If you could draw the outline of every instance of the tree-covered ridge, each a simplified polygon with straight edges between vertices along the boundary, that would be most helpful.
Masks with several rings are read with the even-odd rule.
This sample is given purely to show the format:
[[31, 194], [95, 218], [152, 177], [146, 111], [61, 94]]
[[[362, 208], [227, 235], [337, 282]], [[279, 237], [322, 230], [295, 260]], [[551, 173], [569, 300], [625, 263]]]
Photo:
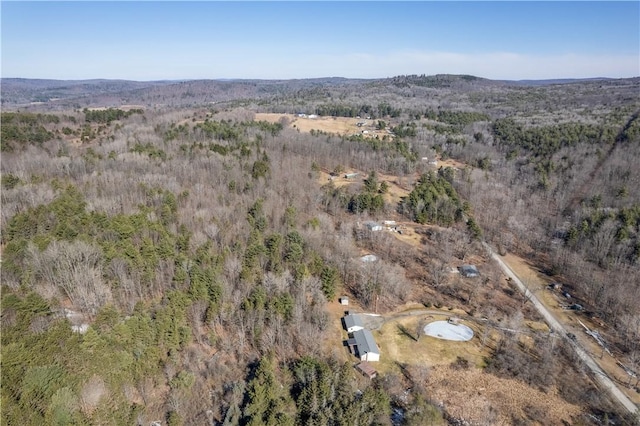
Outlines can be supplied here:
[[203, 123], [199, 123], [195, 125], [194, 131], [198, 129], [202, 131], [206, 136], [217, 139], [231, 142], [239, 140], [245, 134], [245, 130], [251, 128], [257, 129], [272, 136], [275, 136], [284, 129], [282, 123], [270, 123], [266, 121], [251, 121], [211, 120], [207, 119]]
[[374, 215], [383, 211], [385, 206], [383, 195], [388, 189], [388, 184], [384, 181], [379, 184], [376, 172], [372, 170], [369, 175], [364, 181], [364, 185], [363, 189], [360, 193], [352, 195], [348, 203], [348, 210], [353, 213], [361, 213], [367, 211], [371, 214]]
[[[181, 369], [179, 360], [185, 348], [194, 340], [188, 318], [194, 301], [180, 290], [169, 292], [159, 304], [137, 304], [132, 313], [125, 317], [110, 305], [101, 310], [85, 334], [74, 333], [66, 319], [57, 313], [58, 309], [33, 292], [21, 296], [5, 290], [1, 302], [3, 326], [1, 353], [3, 361], [2, 424], [40, 425], [101, 424], [135, 424], [144, 406], [131, 398], [132, 392], [148, 400], [156, 388], [163, 387], [175, 398], [196, 391], [196, 379], [192, 371]], [[390, 411], [390, 399], [378, 386], [371, 384], [363, 388], [356, 386], [350, 365], [324, 361], [308, 356], [278, 365], [270, 353], [260, 358], [248, 375], [247, 383], [235, 382], [232, 389], [237, 394], [226, 408], [223, 424], [260, 425], [306, 425], [310, 424], [365, 425], [384, 423]], [[183, 424], [184, 420], [176, 410], [169, 408], [165, 421], [170, 425]], [[168, 378], [164, 375], [167, 371], [173, 371]]]
[[40, 114], [13, 112], [2, 112], [0, 119], [2, 124], [0, 127], [0, 138], [2, 145], [1, 150], [7, 152], [31, 144], [41, 145], [45, 142], [53, 138], [55, 135], [44, 126], [50, 124], [56, 124], [60, 122], [60, 118], [56, 115], [48, 114]]
[[462, 221], [469, 207], [463, 203], [452, 184], [454, 170], [448, 167], [439, 169], [437, 173], [429, 172], [422, 175], [409, 195], [402, 200], [400, 207], [401, 211], [415, 221], [422, 224], [429, 223], [445, 226], [450, 226], [457, 222]]
[[143, 114], [145, 110], [139, 109], [135, 109], [123, 110], [118, 108], [96, 109], [89, 109], [85, 108], [83, 111], [85, 115], [85, 121], [88, 123], [95, 123], [108, 124], [116, 120], [121, 120], [130, 116], [134, 114]]
[[470, 75], [451, 75], [447, 74], [431, 75], [428, 76], [424, 74], [420, 75], [414, 74], [412, 75], [402, 75], [396, 76], [390, 79], [391, 83], [399, 87], [422, 86], [432, 88], [447, 88], [460, 83], [472, 83], [477, 81], [481, 81], [484, 79]]
[[[177, 223], [178, 206], [187, 194], [174, 195], [168, 191], [149, 188], [138, 214], [109, 216], [86, 209], [86, 202], [75, 187], [59, 188], [59, 195], [51, 203], [33, 208], [14, 216], [3, 235], [3, 277], [21, 283], [23, 290], [4, 289], [2, 303], [3, 327], [3, 418], [10, 424], [35, 424], [104, 423], [112, 410], [118, 411], [117, 424], [130, 424], [139, 409], [122, 394], [123, 387], [136, 387], [148, 380], [163, 383], [162, 370], [176, 365], [187, 346], [203, 339], [210, 345], [224, 345], [227, 338], [212, 331], [204, 336], [201, 330], [209, 324], [240, 321], [249, 343], [257, 349], [267, 348], [264, 335], [296, 328], [308, 322], [325, 328], [326, 318], [319, 312], [327, 297], [334, 297], [339, 278], [336, 269], [310, 250], [295, 226], [295, 209], [287, 209], [286, 221], [289, 231], [284, 235], [270, 230], [259, 199], [249, 208], [246, 218], [252, 229], [248, 241], [233, 248], [241, 258], [238, 280], [249, 283], [250, 290], [236, 311], [223, 300], [224, 289], [219, 278], [227, 255], [213, 250], [210, 243], [193, 246], [189, 230]], [[75, 307], [95, 318], [86, 334], [73, 333], [58, 304], [67, 297]], [[243, 424], [271, 420], [270, 413], [256, 418], [260, 397], [256, 383], [247, 386], [247, 400], [242, 406]], [[194, 382], [193, 373], [184, 370], [166, 382], [173, 393], [189, 392]], [[112, 397], [87, 410], [85, 402], [88, 387], [98, 387]], [[42, 285], [53, 287], [54, 302], [45, 301], [31, 290]], [[277, 421], [296, 417], [274, 406], [267, 409]], [[309, 300], [315, 307], [299, 311], [301, 300]], [[310, 287], [311, 276], [316, 276], [317, 290]], [[169, 419], [179, 420], [178, 414], [170, 410]], [[292, 403], [288, 391], [281, 396]]]
[[359, 117], [365, 119], [374, 119], [387, 117], [398, 118], [402, 113], [402, 109], [394, 107], [387, 103], [379, 103], [376, 107], [367, 104], [361, 105], [335, 104], [328, 104], [320, 105], [315, 108], [315, 114], [322, 116], [353, 117]]
[[8, 225], [3, 237], [5, 246], [3, 275], [30, 287], [41, 281], [53, 286], [71, 300], [77, 308], [88, 313], [95, 313], [99, 307], [114, 300], [126, 305], [126, 300], [136, 301], [159, 294], [158, 281], [162, 279], [158, 274], [162, 264], [176, 264], [176, 278], [181, 270], [179, 261], [188, 255], [189, 233], [182, 229], [175, 233], [168, 228], [176, 222], [177, 198], [171, 193], [161, 190], [148, 189], [148, 196], [137, 214], [108, 216], [95, 211], [87, 212], [85, 200], [76, 188], [69, 187], [61, 190], [57, 198], [47, 205], [41, 205], [14, 216]]
[[[162, 368], [192, 339], [186, 317], [189, 300], [182, 292], [168, 293], [163, 303], [152, 306], [138, 304], [131, 315], [124, 317], [111, 306], [104, 307], [97, 315], [94, 322], [85, 334], [74, 333], [58, 307], [51, 305], [34, 293], [28, 293], [24, 298], [5, 290], [2, 300], [3, 319], [8, 320], [3, 327], [2, 340], [3, 374], [3, 423], [31, 425], [42, 424], [132, 424], [141, 407], [127, 398], [121, 389], [134, 386], [144, 380], [162, 380]], [[182, 373], [167, 384], [177, 391], [190, 382], [178, 379], [186, 375]]]
[[489, 115], [480, 112], [470, 111], [458, 111], [441, 109], [437, 110], [430, 109], [424, 112], [424, 118], [437, 121], [461, 128], [475, 122], [490, 121]]
[[584, 215], [576, 219], [576, 224], [570, 226], [564, 235], [565, 241], [568, 246], [585, 254], [588, 259], [604, 267], [626, 263], [633, 264], [640, 262], [640, 205], [634, 204], [627, 208], [613, 209], [608, 210], [601, 207], [599, 199], [595, 198], [591, 200], [588, 206], [584, 206]]
[[498, 143], [502, 145], [510, 157], [523, 152], [541, 158], [549, 158], [562, 148], [575, 146], [580, 143], [595, 144], [610, 144], [615, 141], [617, 132], [615, 127], [592, 124], [576, 123], [566, 123], [534, 127], [526, 127], [511, 118], [497, 119], [492, 126], [492, 132]]

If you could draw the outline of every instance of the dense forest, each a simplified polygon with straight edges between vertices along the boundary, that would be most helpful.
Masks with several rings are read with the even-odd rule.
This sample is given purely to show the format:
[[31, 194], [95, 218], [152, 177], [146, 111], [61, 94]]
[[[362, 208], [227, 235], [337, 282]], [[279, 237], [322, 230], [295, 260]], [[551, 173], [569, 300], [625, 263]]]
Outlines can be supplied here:
[[[590, 81], [531, 87], [464, 76], [402, 76], [381, 80], [242, 81], [135, 84], [96, 82], [103, 90], [71, 84], [33, 87], [23, 80], [4, 85], [1, 124], [2, 166], [1, 425], [75, 424], [354, 425], [499, 424], [631, 424], [638, 421], [598, 389], [566, 340], [549, 338], [549, 331], [526, 326], [543, 321], [532, 305], [509, 284], [483, 246], [485, 241], [503, 255], [514, 254], [534, 264], [550, 282], [559, 282], [588, 315], [607, 325], [600, 331], [625, 368], [640, 374], [640, 167], [640, 79]], [[431, 315], [456, 313], [476, 325], [477, 359], [463, 351], [451, 363], [402, 360], [386, 342], [377, 378], [370, 380], [356, 372], [339, 317], [350, 308], [391, 318], [409, 306], [419, 306]], [[520, 384], [576, 408], [576, 414], [554, 415], [544, 397], [514, 409], [487, 397], [482, 410], [462, 412], [438, 392], [454, 385], [454, 376], [479, 374]], [[330, 121], [353, 120], [353, 132], [301, 128], [306, 113]], [[403, 345], [423, 345], [423, 318], [395, 331]], [[482, 277], [469, 280], [451, 271], [466, 263], [479, 263]], [[391, 231], [375, 232], [364, 225], [373, 221], [393, 223]], [[452, 375], [448, 386], [436, 380], [442, 370]], [[639, 398], [638, 381], [630, 379], [627, 388]], [[349, 295], [352, 307], [339, 306], [337, 297]], [[374, 252], [377, 260], [367, 264], [360, 257]], [[65, 97], [50, 102], [54, 90]], [[381, 327], [375, 336], [388, 339]]]

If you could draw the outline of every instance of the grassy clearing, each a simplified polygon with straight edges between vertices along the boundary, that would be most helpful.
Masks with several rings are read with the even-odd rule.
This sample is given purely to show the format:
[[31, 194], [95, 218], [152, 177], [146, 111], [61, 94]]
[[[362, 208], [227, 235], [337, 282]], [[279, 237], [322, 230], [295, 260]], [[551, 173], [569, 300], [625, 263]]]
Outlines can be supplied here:
[[422, 315], [401, 318], [385, 323], [381, 329], [373, 333], [381, 350], [381, 361], [378, 367], [380, 372], [399, 371], [398, 364], [431, 366], [452, 364], [459, 357], [467, 359], [472, 366], [484, 367], [484, 358], [490, 354], [489, 348], [483, 347], [478, 336], [482, 330], [482, 326], [465, 321], [464, 324], [472, 328], [475, 334], [473, 340], [466, 342], [447, 341], [423, 335], [416, 341], [418, 324], [425, 324], [435, 321], [448, 319], [448, 315]]
[[[284, 118], [288, 120], [288, 126], [308, 133], [312, 130], [341, 135], [361, 134], [365, 137], [377, 137], [381, 138], [385, 136], [392, 137], [386, 130], [380, 131], [375, 129], [376, 120], [365, 120], [356, 118], [344, 117], [331, 117], [319, 116], [314, 118], [300, 117], [294, 114], [264, 113], [255, 113], [255, 120], [259, 120], [271, 122], [278, 122]], [[356, 124], [360, 122], [366, 122], [366, 126], [358, 127]]]

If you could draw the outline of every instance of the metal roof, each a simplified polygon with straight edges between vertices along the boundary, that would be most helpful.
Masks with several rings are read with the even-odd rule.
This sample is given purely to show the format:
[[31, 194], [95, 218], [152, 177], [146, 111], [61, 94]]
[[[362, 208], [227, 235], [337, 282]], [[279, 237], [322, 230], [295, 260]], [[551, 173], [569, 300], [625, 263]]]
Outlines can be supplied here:
[[355, 340], [358, 351], [362, 355], [368, 353], [380, 353], [379, 349], [371, 332], [367, 329], [364, 329], [353, 332], [353, 336]]
[[364, 325], [362, 319], [360, 315], [354, 314], [349, 314], [344, 317], [345, 327], [348, 329], [355, 326], [360, 326], [358, 327], [364, 328]]
[[478, 276], [479, 272], [476, 266], [474, 265], [463, 265], [459, 268], [461, 273], [465, 276]]

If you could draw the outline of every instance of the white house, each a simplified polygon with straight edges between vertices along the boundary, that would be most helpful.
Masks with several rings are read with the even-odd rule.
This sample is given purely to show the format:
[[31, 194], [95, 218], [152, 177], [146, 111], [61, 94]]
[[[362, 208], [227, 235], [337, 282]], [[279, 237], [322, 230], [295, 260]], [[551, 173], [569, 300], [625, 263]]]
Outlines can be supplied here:
[[380, 358], [380, 351], [371, 332], [365, 329], [358, 330], [353, 333], [353, 339], [350, 339], [350, 346], [355, 346], [355, 355], [362, 361], [377, 362]]

